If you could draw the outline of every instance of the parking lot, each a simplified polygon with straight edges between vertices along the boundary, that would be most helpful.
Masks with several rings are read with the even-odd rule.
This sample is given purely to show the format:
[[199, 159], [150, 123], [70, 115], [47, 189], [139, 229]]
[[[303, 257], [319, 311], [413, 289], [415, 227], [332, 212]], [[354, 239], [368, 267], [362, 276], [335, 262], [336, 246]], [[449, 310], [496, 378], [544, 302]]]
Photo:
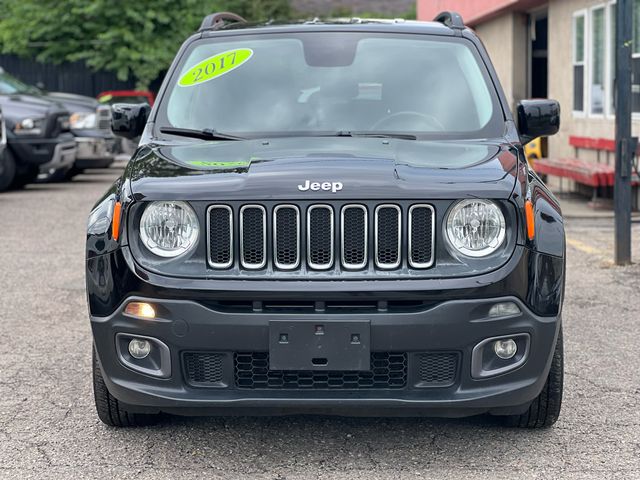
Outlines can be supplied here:
[[[84, 237], [86, 218], [93, 203], [119, 173], [119, 167], [80, 175], [71, 183], [38, 185], [0, 195], [0, 326], [0, 478], [235, 478], [284, 479], [341, 478], [350, 479], [459, 478], [640, 478], [640, 264], [620, 269], [608, 262], [613, 243], [612, 219], [568, 219], [568, 283], [564, 315], [566, 364], [565, 399], [562, 416], [554, 428], [544, 431], [509, 430], [486, 418], [452, 420], [309, 417], [261, 418], [168, 418], [158, 426], [136, 430], [110, 429], [99, 422], [94, 409], [90, 376], [91, 342], [84, 287]], [[634, 260], [640, 263], [640, 225], [634, 224]]]

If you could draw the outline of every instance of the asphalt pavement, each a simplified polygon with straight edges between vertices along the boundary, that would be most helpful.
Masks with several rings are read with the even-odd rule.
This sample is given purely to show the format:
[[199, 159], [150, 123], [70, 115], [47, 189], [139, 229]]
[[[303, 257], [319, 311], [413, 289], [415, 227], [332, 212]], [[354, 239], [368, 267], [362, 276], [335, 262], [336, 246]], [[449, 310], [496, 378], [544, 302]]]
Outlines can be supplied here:
[[[94, 410], [91, 382], [91, 341], [84, 287], [84, 235], [88, 210], [121, 170], [116, 168], [80, 175], [72, 183], [32, 185], [25, 190], [0, 194], [0, 478], [105, 478], [344, 479], [503, 479], [640, 478], [640, 264], [622, 268], [612, 266], [613, 226], [611, 218], [568, 220], [568, 280], [564, 314], [566, 369], [563, 412], [555, 427], [541, 431], [507, 429], [488, 417], [465, 419], [392, 419], [303, 416], [267, 418], [168, 418], [157, 426], [139, 429], [110, 429], [99, 422]], [[634, 226], [634, 260], [640, 263], [640, 224]]]

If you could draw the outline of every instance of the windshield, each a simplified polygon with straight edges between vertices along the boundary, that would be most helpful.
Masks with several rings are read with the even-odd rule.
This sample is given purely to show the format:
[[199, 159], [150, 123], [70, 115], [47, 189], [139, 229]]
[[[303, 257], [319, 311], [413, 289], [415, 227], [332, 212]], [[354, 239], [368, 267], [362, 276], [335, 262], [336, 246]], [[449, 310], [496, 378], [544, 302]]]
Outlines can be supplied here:
[[23, 93], [28, 94], [39, 94], [40, 90], [36, 87], [32, 86], [26, 84], [14, 77], [4, 72], [0, 72], [0, 94], [8, 94], [6, 95]]
[[486, 70], [472, 44], [466, 40], [419, 35], [401, 35], [343, 32], [316, 32], [292, 34], [247, 35], [200, 40], [191, 45], [181, 60], [171, 79], [159, 110], [157, 126], [199, 130], [207, 129], [245, 137], [261, 134], [319, 134], [323, 132], [348, 132], [371, 133], [379, 132], [408, 133], [433, 137], [483, 138], [500, 136], [503, 132], [504, 118]]

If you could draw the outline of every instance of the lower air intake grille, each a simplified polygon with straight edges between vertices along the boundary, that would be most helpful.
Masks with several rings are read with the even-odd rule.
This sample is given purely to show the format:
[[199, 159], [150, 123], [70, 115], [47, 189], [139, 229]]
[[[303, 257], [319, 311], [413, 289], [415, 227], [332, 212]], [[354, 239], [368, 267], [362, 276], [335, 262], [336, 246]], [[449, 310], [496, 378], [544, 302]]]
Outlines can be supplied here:
[[458, 369], [459, 357], [459, 353], [455, 352], [431, 352], [419, 354], [418, 364], [420, 382], [417, 386], [435, 386], [439, 387], [451, 385], [455, 382]]
[[236, 387], [240, 389], [285, 389], [348, 390], [371, 389], [400, 389], [405, 387], [407, 382], [407, 357], [406, 353], [375, 352], [371, 354], [371, 371], [283, 371], [269, 370], [269, 355], [265, 352], [252, 352], [250, 353], [235, 353], [234, 358]]
[[223, 354], [218, 353], [188, 352], [183, 355], [183, 360], [186, 378], [188, 383], [195, 386], [214, 386], [222, 382], [223, 376]]

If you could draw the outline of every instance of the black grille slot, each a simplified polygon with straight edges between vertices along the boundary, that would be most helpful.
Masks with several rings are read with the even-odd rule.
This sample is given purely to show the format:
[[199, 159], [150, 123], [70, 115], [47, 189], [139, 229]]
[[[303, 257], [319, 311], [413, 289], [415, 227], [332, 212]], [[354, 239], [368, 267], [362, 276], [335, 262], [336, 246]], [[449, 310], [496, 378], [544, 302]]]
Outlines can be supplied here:
[[307, 240], [308, 244], [307, 261], [311, 269], [327, 269], [331, 267], [333, 263], [334, 240], [333, 225], [333, 211], [330, 206], [322, 205], [316, 205], [309, 207], [308, 212]]
[[293, 206], [284, 205], [276, 207], [274, 214], [275, 265], [278, 269], [293, 269], [298, 267], [300, 255], [300, 219], [298, 207]]
[[263, 206], [252, 205], [242, 207], [240, 215], [241, 217], [241, 231], [240, 235], [241, 249], [241, 263], [244, 268], [253, 269], [258, 269], [263, 268], [266, 264], [266, 212]]
[[233, 241], [232, 214], [230, 207], [226, 206], [211, 206], [209, 209], [208, 220], [209, 224], [208, 229], [209, 261], [210, 265], [216, 268], [226, 268], [230, 267], [233, 261], [232, 245]]
[[375, 352], [371, 354], [371, 371], [281, 371], [269, 370], [269, 356], [267, 352], [252, 352], [250, 353], [235, 353], [234, 358], [236, 387], [240, 389], [284, 389], [335, 390], [386, 389], [400, 389], [405, 387], [407, 382], [407, 353]]
[[401, 212], [399, 207], [394, 205], [382, 205], [377, 207], [375, 216], [376, 234], [376, 263], [379, 268], [384, 269], [393, 269], [400, 266], [400, 244]]
[[216, 386], [220, 385], [223, 379], [223, 363], [224, 355], [220, 353], [198, 352], [186, 352], [183, 356], [183, 363], [187, 383], [196, 386]]
[[434, 229], [435, 223], [433, 208], [428, 205], [415, 205], [411, 207], [409, 214], [409, 262], [412, 267], [417, 268], [429, 268], [433, 263]]
[[418, 364], [418, 368], [420, 383], [416, 386], [436, 386], [440, 387], [452, 385], [455, 381], [458, 369], [459, 357], [459, 353], [455, 352], [429, 352], [419, 354]]
[[367, 263], [367, 212], [364, 206], [355, 205], [343, 207], [341, 224], [342, 242], [342, 263], [345, 268], [352, 269], [360, 269], [365, 267]]

